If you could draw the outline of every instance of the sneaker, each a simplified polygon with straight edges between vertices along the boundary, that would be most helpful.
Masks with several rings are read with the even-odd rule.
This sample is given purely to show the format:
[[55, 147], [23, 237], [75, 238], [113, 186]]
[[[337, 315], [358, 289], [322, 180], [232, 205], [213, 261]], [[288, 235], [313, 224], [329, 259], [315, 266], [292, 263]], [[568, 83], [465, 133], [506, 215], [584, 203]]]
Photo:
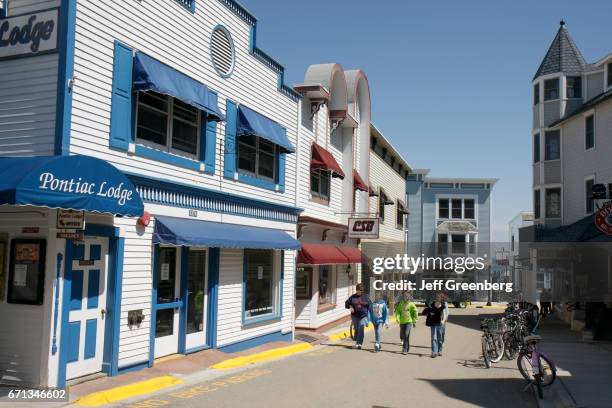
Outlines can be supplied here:
[[354, 349], [355, 349], [359, 348], [359, 344], [357, 343], [353, 343], [355, 344], [351, 347]]
[[438, 352], [437, 355], [438, 356], [442, 357], [441, 356], [443, 355], [442, 352]]
[[409, 353], [406, 351], [402, 351], [403, 356], [404, 355], [407, 355]]
[[437, 355], [434, 353], [432, 353], [431, 356], [431, 358], [435, 358]]
[[361, 344], [357, 344], [357, 349], [361, 350], [362, 346]]

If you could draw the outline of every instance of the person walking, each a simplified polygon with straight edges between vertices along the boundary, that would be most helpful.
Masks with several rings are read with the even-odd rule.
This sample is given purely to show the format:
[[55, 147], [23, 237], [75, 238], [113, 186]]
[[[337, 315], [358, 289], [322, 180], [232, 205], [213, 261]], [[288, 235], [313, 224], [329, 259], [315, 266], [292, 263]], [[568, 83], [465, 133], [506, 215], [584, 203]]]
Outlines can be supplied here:
[[443, 345], [445, 341], [446, 325], [449, 315], [449, 310], [447, 298], [448, 297], [445, 293], [441, 292], [439, 292], [437, 296], [437, 300], [444, 303], [445, 306], [444, 311], [444, 318], [442, 322], [441, 323], [441, 343], [443, 347]]
[[437, 300], [423, 310], [422, 314], [426, 316], [426, 326], [430, 327], [431, 331], [431, 358], [434, 358], [438, 356], [442, 356], [442, 323], [444, 319], [445, 302]]
[[347, 299], [345, 303], [345, 308], [351, 310], [351, 315], [352, 323], [356, 331], [356, 341], [353, 347], [357, 349], [361, 349], [363, 343], [365, 328], [368, 324], [368, 315], [370, 308], [372, 302], [366, 294], [364, 294], [364, 287], [363, 283], [358, 283], [356, 286], [356, 292]]
[[383, 297], [382, 292], [377, 291], [375, 295], [375, 301], [371, 304], [370, 309], [370, 321], [374, 324], [375, 338], [375, 351], [381, 351], [381, 334], [383, 325], [388, 329], [389, 326], [388, 321], [388, 307]]
[[417, 307], [416, 306], [412, 299], [411, 293], [407, 291], [404, 291], [398, 303], [396, 304], [394, 312], [396, 320], [400, 326], [400, 338], [402, 342], [402, 354], [407, 354], [410, 349], [410, 335], [412, 328], [416, 326], [418, 315]]

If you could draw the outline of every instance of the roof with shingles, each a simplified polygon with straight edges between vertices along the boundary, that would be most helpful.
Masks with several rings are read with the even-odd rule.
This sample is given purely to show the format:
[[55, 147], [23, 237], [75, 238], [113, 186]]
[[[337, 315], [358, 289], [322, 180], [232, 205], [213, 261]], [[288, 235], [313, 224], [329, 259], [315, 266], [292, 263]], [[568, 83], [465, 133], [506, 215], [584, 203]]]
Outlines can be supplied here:
[[582, 73], [587, 64], [583, 56], [571, 37], [562, 20], [559, 30], [552, 43], [538, 70], [535, 75], [534, 79], [544, 75], [561, 72], [566, 73]]

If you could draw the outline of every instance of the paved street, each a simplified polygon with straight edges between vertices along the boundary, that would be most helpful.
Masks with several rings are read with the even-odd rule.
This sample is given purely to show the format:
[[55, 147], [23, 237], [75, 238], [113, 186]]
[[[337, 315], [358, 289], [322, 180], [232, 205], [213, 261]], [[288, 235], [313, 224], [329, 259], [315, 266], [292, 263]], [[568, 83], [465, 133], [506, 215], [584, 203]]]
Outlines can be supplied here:
[[220, 377], [150, 397], [145, 400], [122, 404], [134, 408], [145, 408], [170, 405], [174, 407], [332, 407], [476, 407], [536, 407], [531, 391], [523, 392], [525, 383], [518, 372], [514, 361], [506, 361], [488, 370], [483, 367], [480, 357], [480, 335], [477, 318], [479, 313], [494, 313], [483, 309], [452, 310], [443, 357], [430, 359], [429, 330], [422, 321], [412, 333], [411, 353], [406, 356], [400, 354], [399, 333], [396, 325], [383, 333], [383, 350], [378, 353], [372, 352], [373, 332], [368, 332], [365, 350], [358, 351], [347, 348], [349, 342], [320, 346], [313, 351], [266, 364], [262, 364], [246, 370], [229, 372]]

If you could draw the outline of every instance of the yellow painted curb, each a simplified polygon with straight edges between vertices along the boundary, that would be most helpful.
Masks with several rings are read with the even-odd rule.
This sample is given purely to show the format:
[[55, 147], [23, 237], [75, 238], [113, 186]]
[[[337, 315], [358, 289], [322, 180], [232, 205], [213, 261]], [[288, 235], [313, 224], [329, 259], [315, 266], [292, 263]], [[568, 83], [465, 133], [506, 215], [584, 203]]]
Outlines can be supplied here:
[[211, 368], [221, 370], [235, 368], [266, 361], [272, 360], [308, 350], [314, 347], [308, 343], [300, 343], [293, 345], [274, 349], [250, 355], [233, 358], [226, 360], [211, 366]]
[[142, 395], [157, 391], [171, 386], [184, 383], [182, 381], [170, 375], [153, 378], [148, 380], [138, 382], [131, 384], [89, 394], [78, 399], [75, 404], [79, 406], [91, 407], [95, 407], [126, 399], [128, 398]]
[[[329, 341], [335, 342], [344, 339], [350, 338], [351, 334], [350, 333], [350, 329], [348, 329], [332, 334], [328, 336]], [[364, 331], [367, 332], [373, 330], [373, 324], [369, 324], [365, 329]], [[396, 322], [395, 317], [393, 316], [389, 318], [389, 324], [395, 324]]]

